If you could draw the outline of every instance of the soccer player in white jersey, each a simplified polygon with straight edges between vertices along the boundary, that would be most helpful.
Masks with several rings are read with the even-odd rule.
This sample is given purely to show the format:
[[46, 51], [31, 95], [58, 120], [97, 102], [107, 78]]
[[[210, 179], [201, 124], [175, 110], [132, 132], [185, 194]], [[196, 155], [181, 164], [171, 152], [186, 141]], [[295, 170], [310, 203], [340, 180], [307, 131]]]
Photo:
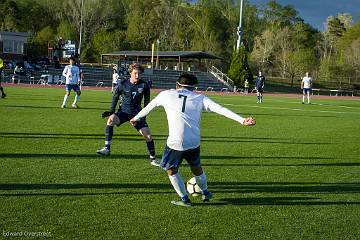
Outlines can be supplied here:
[[169, 131], [169, 135], [167, 139], [167, 144], [165, 148], [160, 166], [166, 170], [171, 183], [177, 193], [180, 197], [180, 201], [172, 201], [171, 203], [181, 206], [191, 206], [191, 201], [188, 196], [183, 180], [178, 171], [178, 169], [183, 159], [187, 161], [190, 166], [191, 170], [195, 177], [197, 183], [202, 191], [202, 201], [209, 201], [212, 197], [212, 193], [208, 191], [206, 176], [201, 166], [200, 155], [200, 126], [201, 114], [203, 110], [215, 112], [226, 117], [234, 120], [243, 125], [255, 125], [255, 121], [252, 117], [246, 118], [242, 117], [214, 102], [204, 95], [193, 92], [193, 90], [198, 81], [195, 76], [184, 72], [179, 78], [175, 89], [166, 90], [160, 93], [143, 109], [130, 121], [134, 126], [142, 118], [149, 114], [155, 107], [162, 106], [165, 110], [167, 117]]
[[80, 75], [80, 70], [78, 66], [76, 66], [76, 60], [74, 57], [70, 57], [69, 62], [70, 64], [66, 66], [65, 67], [62, 74], [66, 79], [66, 86], [65, 84], [66, 91], [61, 108], [66, 108], [66, 103], [70, 94], [71, 90], [75, 90], [76, 94], [73, 104], [72, 102], [72, 107], [74, 108], [78, 108], [78, 107], [77, 103], [81, 94], [81, 91], [79, 85], [81, 80]]
[[310, 95], [312, 84], [312, 78], [310, 77], [308, 72], [306, 72], [306, 76], [303, 77], [301, 84], [301, 88], [303, 91], [302, 103], [303, 105], [305, 101], [305, 97], [307, 94], [307, 100], [308, 104], [311, 104], [310, 99]]

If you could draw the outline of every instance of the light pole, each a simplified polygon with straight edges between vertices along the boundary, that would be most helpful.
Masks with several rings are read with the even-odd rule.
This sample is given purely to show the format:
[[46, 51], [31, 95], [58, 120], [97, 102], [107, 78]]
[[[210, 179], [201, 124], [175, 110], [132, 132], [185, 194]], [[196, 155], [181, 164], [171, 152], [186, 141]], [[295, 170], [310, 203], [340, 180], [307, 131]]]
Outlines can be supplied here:
[[157, 54], [156, 65], [156, 69], [160, 68], [159, 67], [159, 47], [160, 41], [161, 40], [157, 39]]
[[236, 50], [240, 50], [239, 49], [242, 43], [242, 37], [243, 31], [242, 26], [243, 10], [243, 2], [245, 1], [241, 0], [240, 1], [240, 10], [239, 25], [237, 29], [237, 33], [238, 37], [237, 42]]
[[84, 4], [83, 0], [81, 0], [81, 4], [80, 17], [80, 27], [79, 42], [78, 52], [79, 58], [80, 59], [81, 50], [82, 40], [83, 23], [83, 4]]

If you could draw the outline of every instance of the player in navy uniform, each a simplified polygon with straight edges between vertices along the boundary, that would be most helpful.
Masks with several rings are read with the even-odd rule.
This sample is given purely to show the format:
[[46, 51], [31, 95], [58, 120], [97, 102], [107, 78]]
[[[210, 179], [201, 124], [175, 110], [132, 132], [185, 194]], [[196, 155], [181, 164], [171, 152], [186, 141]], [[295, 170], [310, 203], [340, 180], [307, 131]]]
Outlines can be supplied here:
[[259, 73], [256, 79], [255, 86], [255, 87], [257, 91], [257, 103], [262, 103], [263, 101], [263, 92], [265, 81], [265, 77], [263, 76], [261, 71], [259, 71]]
[[[119, 126], [133, 118], [142, 108], [141, 103], [144, 98], [144, 108], [150, 101], [150, 88], [146, 81], [140, 80], [140, 76], [143, 69], [141, 65], [136, 63], [129, 66], [130, 79], [124, 80], [119, 83], [114, 94], [111, 106], [110, 111], [106, 111], [102, 114], [102, 118], [109, 117], [107, 122], [105, 138], [105, 146], [97, 151], [98, 154], [103, 155], [110, 155], [110, 148], [113, 135], [113, 131], [114, 125]], [[141, 118], [139, 122], [135, 127], [145, 139], [150, 156], [150, 163], [155, 166], [158, 166], [155, 157], [155, 149], [154, 142], [151, 135], [150, 130], [146, 122], [145, 118]], [[121, 95], [122, 100], [118, 112], [114, 111]]]

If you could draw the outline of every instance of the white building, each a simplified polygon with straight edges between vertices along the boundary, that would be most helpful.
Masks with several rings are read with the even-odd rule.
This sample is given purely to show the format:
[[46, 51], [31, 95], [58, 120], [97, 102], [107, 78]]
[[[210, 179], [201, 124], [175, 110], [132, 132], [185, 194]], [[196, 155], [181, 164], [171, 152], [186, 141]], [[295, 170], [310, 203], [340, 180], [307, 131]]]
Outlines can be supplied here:
[[24, 56], [26, 55], [27, 47], [27, 39], [29, 35], [28, 33], [24, 32], [0, 32], [0, 57], [5, 60], [20, 61], [22, 61]]

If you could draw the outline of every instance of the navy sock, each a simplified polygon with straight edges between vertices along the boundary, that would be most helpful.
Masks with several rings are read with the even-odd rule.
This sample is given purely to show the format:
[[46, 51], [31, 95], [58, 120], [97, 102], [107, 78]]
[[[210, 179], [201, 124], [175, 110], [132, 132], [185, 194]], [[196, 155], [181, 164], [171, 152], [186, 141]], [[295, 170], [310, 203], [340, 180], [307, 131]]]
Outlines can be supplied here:
[[105, 147], [106, 147], [110, 150], [111, 143], [113, 135], [113, 128], [115, 127], [111, 126], [108, 125], [106, 128], [105, 139]]
[[2, 94], [4, 94], [3, 87], [0, 87], [0, 92], [1, 90]]
[[189, 199], [188, 195], [183, 196], [185, 197], [181, 197], [181, 199], [183, 202], [187, 202], [191, 200]]
[[203, 193], [204, 195], [208, 195], [209, 193], [208, 189], [204, 190]]
[[149, 141], [151, 142], [146, 142], [149, 154], [152, 156], [155, 156], [155, 149], [154, 140]]

